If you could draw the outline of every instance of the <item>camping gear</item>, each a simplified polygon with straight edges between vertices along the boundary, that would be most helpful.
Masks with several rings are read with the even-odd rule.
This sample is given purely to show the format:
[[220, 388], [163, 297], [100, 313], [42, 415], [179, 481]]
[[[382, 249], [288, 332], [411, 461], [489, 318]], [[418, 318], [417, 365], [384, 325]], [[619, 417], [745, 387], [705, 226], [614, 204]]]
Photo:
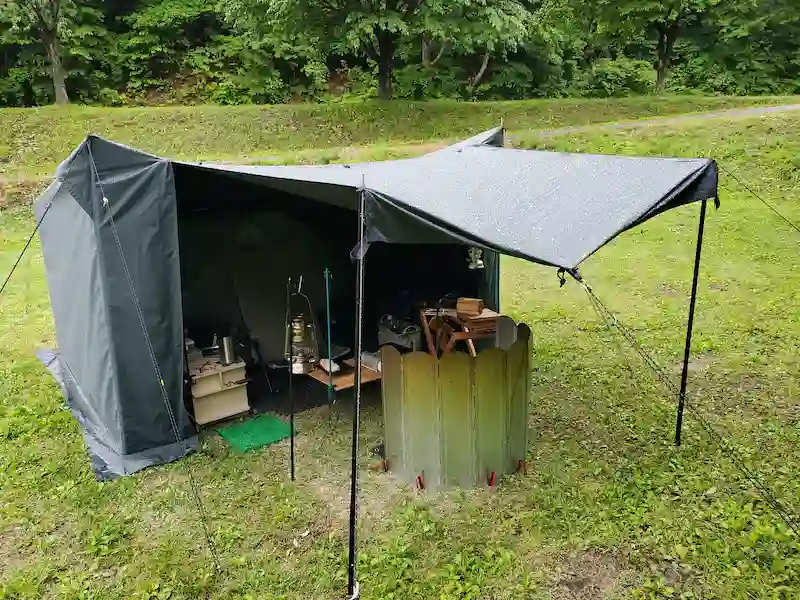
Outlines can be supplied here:
[[476, 316], [481, 314], [485, 307], [483, 300], [474, 298], [458, 298], [456, 307], [457, 313], [461, 316]]
[[[325, 358], [319, 360], [319, 366], [325, 371], [330, 374], [340, 371], [340, 366], [333, 361]], [[329, 387], [332, 389], [332, 378], [331, 378]]]
[[276, 443], [290, 436], [291, 432], [289, 424], [270, 414], [262, 414], [252, 419], [225, 427], [218, 430], [219, 434], [234, 451], [243, 453]]
[[430, 354], [437, 357], [439, 349], [445, 354], [452, 351], [456, 343], [465, 342], [471, 356], [476, 357], [475, 341], [483, 339], [496, 339], [497, 321], [500, 316], [497, 312], [484, 308], [481, 313], [472, 315], [459, 313], [457, 309], [424, 309], [420, 311], [420, 318]]
[[234, 349], [233, 336], [226, 336], [222, 338], [222, 343], [220, 347], [220, 361], [222, 365], [228, 365], [234, 362], [236, 357]]
[[[360, 306], [374, 324], [382, 314], [376, 300], [390, 287], [409, 290], [412, 298], [437, 298], [456, 289], [459, 296], [483, 298], [490, 309], [499, 309], [499, 254], [504, 254], [559, 268], [578, 278], [577, 266], [616, 236], [675, 206], [717, 197], [717, 168], [713, 160], [604, 156], [501, 148], [504, 130], [497, 128], [452, 146], [417, 158], [379, 162], [304, 166], [245, 166], [202, 164], [167, 160], [91, 135], [59, 166], [56, 178], [35, 203], [44, 258], [68, 402], [85, 432], [102, 448], [109, 468], [96, 473], [126, 475], [146, 466], [176, 460], [196, 442], [196, 431], [184, 406], [184, 323], [207, 323], [214, 328], [229, 325], [239, 296], [250, 329], [257, 332], [266, 362], [282, 358], [287, 321], [283, 282], [293, 273], [320, 273], [327, 266], [343, 279], [341, 298], [331, 297], [332, 306]], [[484, 270], [471, 271], [464, 254], [469, 246], [483, 249]], [[316, 277], [305, 292], [314, 306], [324, 301], [323, 279]], [[361, 332], [362, 310], [341, 315], [355, 320], [341, 329]], [[208, 239], [227, 239], [225, 255], [208, 251]], [[218, 282], [235, 269], [236, 292]], [[359, 356], [363, 348], [355, 335], [343, 341]], [[377, 330], [365, 333], [367, 347], [377, 341]], [[356, 265], [349, 262], [355, 244]]]
[[189, 338], [185, 338], [186, 360], [191, 361], [202, 358], [202, 351], [198, 348], [193, 340]]
[[[356, 361], [354, 357], [343, 361], [340, 370], [333, 375], [333, 387], [335, 392], [341, 391], [353, 388], [356, 383]], [[381, 373], [368, 368], [362, 364], [360, 381], [362, 386], [369, 383], [381, 380]], [[316, 369], [309, 374], [310, 377], [326, 385], [328, 385], [330, 379], [329, 374], [322, 369]]]
[[361, 360], [363, 367], [371, 370], [380, 374], [382, 369], [380, 355], [377, 351], [376, 353], [363, 352], [361, 355]]
[[527, 415], [530, 374], [530, 328], [520, 323], [516, 341], [507, 349], [490, 348], [473, 358], [463, 353], [443, 354], [441, 359], [426, 353], [402, 354], [387, 345], [381, 351], [383, 370], [382, 391], [385, 449], [388, 468], [396, 476], [410, 484], [429, 490], [457, 487], [467, 488], [486, 485], [505, 474], [515, 472], [527, 454]]
[[475, 247], [469, 249], [468, 254], [468, 263], [469, 269], [474, 270], [479, 270], [485, 268], [485, 264], [483, 260], [483, 251], [479, 248], [473, 248]]
[[378, 325], [378, 345], [381, 346], [389, 344], [411, 351], [419, 350], [422, 346], [422, 335], [420, 327], [404, 319], [397, 319], [388, 314], [382, 317]]
[[[287, 298], [287, 313], [285, 359], [289, 361], [291, 374], [307, 374], [314, 370], [320, 357], [313, 311], [310, 299], [302, 291], [303, 278], [301, 277], [296, 290], [289, 292]], [[291, 289], [291, 278], [288, 284], [287, 290]], [[289, 321], [288, 316], [293, 315]]]
[[218, 357], [220, 352], [220, 346], [218, 340], [218, 336], [215, 332], [212, 339], [211, 345], [207, 346], [202, 349], [202, 355], [205, 357]]
[[242, 360], [226, 365], [216, 358], [208, 358], [202, 357], [189, 362], [189, 372], [191, 379], [191, 390], [195, 421], [199, 426], [248, 412], [250, 408], [246, 388], [245, 364]]

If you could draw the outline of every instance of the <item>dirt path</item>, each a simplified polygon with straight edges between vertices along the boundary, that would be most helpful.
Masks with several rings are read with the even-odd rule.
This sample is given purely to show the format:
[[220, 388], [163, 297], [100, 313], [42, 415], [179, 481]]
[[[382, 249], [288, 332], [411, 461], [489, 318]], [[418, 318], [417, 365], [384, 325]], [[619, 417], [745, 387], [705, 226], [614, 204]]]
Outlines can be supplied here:
[[796, 111], [800, 110], [800, 104], [790, 105], [755, 107], [739, 109], [733, 109], [704, 113], [689, 114], [643, 119], [629, 121], [572, 126], [554, 129], [531, 132], [535, 135], [546, 137], [589, 131], [610, 131], [642, 128], [652, 126], [666, 125], [720, 118], [735, 118], [757, 116], [770, 113]]

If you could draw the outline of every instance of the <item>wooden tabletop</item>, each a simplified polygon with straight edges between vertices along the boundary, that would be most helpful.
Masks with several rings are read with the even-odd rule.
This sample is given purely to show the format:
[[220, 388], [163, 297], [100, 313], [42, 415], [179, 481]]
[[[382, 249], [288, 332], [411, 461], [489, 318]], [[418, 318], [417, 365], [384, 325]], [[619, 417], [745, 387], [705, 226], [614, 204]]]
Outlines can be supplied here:
[[[340, 371], [333, 374], [333, 387], [336, 392], [355, 387], [356, 372], [355, 369], [355, 359], [349, 359], [342, 362], [348, 368], [344, 368]], [[361, 366], [361, 385], [382, 379], [381, 374], [366, 367]], [[312, 378], [326, 385], [330, 383], [330, 374], [320, 367], [307, 374]]]

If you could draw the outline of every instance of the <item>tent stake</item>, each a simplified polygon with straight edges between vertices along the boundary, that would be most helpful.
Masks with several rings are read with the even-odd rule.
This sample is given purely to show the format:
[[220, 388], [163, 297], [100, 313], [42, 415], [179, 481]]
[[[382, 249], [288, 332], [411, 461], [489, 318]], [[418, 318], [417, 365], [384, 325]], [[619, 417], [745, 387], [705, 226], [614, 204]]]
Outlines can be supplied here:
[[705, 218], [707, 206], [707, 199], [703, 199], [701, 205], [699, 224], [693, 275], [690, 303], [685, 342], [685, 347], [678, 406], [675, 437], [675, 445], [680, 447], [681, 443], [683, 416], [685, 401], [693, 326], [698, 284]]
[[363, 247], [365, 228], [365, 217], [364, 213], [366, 193], [362, 183], [358, 219], [358, 238], [357, 275], [356, 309], [355, 376], [351, 460], [351, 486], [349, 516], [348, 580], [348, 599], [355, 599], [359, 597], [359, 587], [356, 576], [357, 548], [356, 540], [358, 473], [359, 426], [361, 393], [361, 364], [363, 317], [364, 275], [364, 260]]

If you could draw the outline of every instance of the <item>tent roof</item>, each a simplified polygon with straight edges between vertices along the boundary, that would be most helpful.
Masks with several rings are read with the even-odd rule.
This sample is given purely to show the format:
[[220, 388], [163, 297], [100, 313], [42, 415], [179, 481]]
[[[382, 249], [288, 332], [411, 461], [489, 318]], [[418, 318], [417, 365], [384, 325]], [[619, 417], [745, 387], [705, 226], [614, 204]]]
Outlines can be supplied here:
[[672, 207], [717, 196], [717, 169], [713, 159], [645, 158], [553, 152], [501, 148], [503, 129], [497, 128], [436, 152], [416, 158], [375, 162], [310, 166], [238, 166], [201, 163], [177, 163], [185, 166], [230, 174], [279, 191], [356, 210], [361, 189], [367, 193], [366, 221], [369, 241], [414, 242], [437, 236], [477, 245], [544, 264], [573, 269], [618, 234]]

